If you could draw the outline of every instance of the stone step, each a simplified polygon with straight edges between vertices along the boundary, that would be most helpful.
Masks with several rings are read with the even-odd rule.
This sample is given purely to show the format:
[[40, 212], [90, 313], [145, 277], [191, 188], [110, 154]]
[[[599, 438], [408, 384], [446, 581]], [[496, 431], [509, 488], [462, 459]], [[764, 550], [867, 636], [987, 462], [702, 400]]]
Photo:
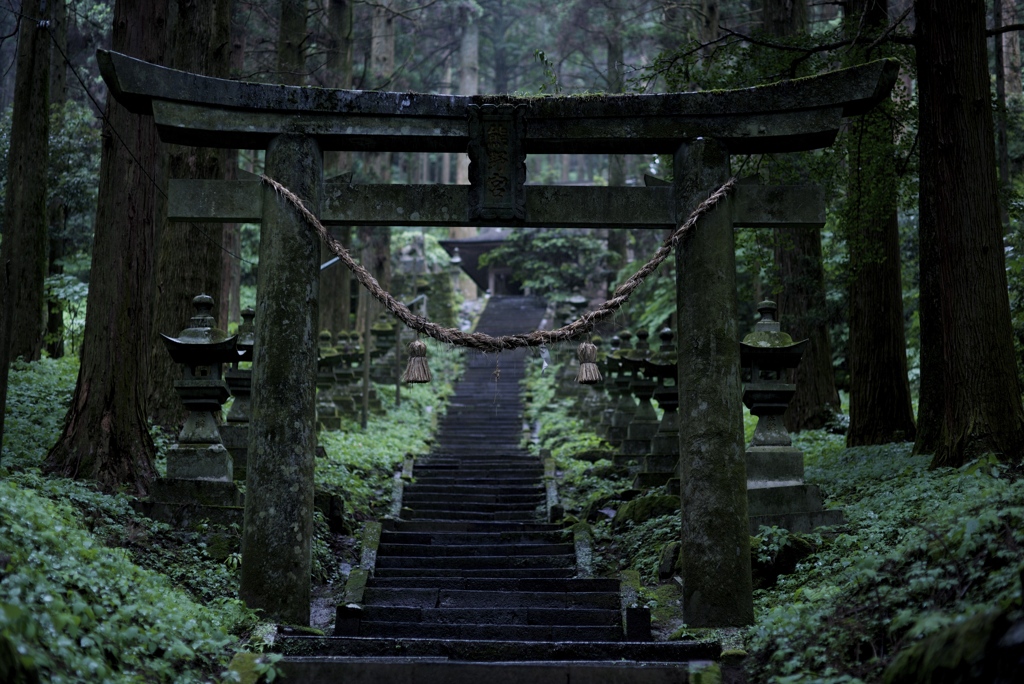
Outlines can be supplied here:
[[[279, 663], [286, 681], [302, 682], [306, 684], [336, 684], [340, 682], [357, 682], [361, 684], [477, 684], [484, 682], [488, 684], [642, 684], [688, 684], [690, 669], [697, 670], [701, 665], [691, 667], [688, 662], [660, 663], [625, 661], [602, 662], [564, 661], [538, 662], [458, 662], [444, 657], [432, 658], [370, 658], [330, 657], [289, 657]], [[403, 646], [405, 642], [396, 640], [396, 644]]]
[[429, 588], [387, 587], [372, 586], [368, 584], [363, 595], [365, 606], [382, 605], [422, 608], [535, 608], [568, 609], [574, 608], [618, 610], [620, 606], [618, 590], [593, 592], [571, 591], [489, 591]]
[[[456, 661], [494, 662], [503, 661], [527, 662], [532, 661], [610, 661], [627, 660], [635, 663], [647, 661], [660, 662], [681, 662], [717, 659], [722, 651], [718, 642], [688, 641], [660, 642], [596, 641], [537, 642], [508, 640], [488, 641], [445, 639], [403, 639], [372, 637], [308, 637], [290, 636], [278, 639], [279, 648], [284, 655], [318, 653], [320, 658], [332, 656], [393, 657], [399, 654], [406, 657], [440, 657]], [[306, 683], [312, 680], [298, 678], [294, 680]], [[506, 681], [532, 682], [532, 679]]]
[[456, 624], [385, 622], [364, 621], [360, 623], [359, 636], [373, 636], [393, 638], [435, 638], [491, 641], [511, 639], [519, 641], [615, 641], [622, 638], [622, 627], [597, 626], [478, 624]]
[[425, 500], [421, 500], [415, 503], [411, 500], [407, 501], [403, 495], [403, 505], [407, 505], [414, 510], [422, 511], [429, 510], [452, 512], [464, 511], [468, 513], [488, 513], [519, 512], [534, 513], [541, 501], [531, 502], [524, 501], [503, 503], [473, 502], [462, 503], [455, 501], [436, 500], [429, 496]]
[[456, 482], [446, 484], [415, 482], [405, 486], [404, 493], [408, 493], [414, 491], [418, 493], [433, 493], [459, 495], [473, 495], [477, 494], [486, 495], [506, 495], [510, 496], [535, 495], [541, 485], [503, 486], [488, 487], [477, 485], [463, 485]]
[[441, 509], [403, 509], [400, 516], [405, 519], [431, 521], [458, 521], [481, 522], [493, 521], [500, 522], [525, 522], [534, 520], [538, 517], [534, 511], [483, 512], [477, 513], [469, 511], [449, 511]]
[[505, 593], [512, 592], [523, 592], [542, 593], [546, 592], [579, 594], [592, 593], [617, 593], [620, 589], [619, 579], [595, 578], [576, 578], [558, 579], [531, 577], [518, 579], [514, 578], [476, 578], [454, 577], [426, 577], [390, 578], [376, 576], [368, 581], [367, 587], [388, 588], [416, 588], [442, 590], [492, 591]]
[[490, 556], [456, 556], [442, 555], [422, 556], [386, 555], [377, 556], [376, 569], [395, 568], [467, 569], [479, 569], [562, 568], [575, 567], [575, 554], [511, 556], [506, 555]]
[[390, 622], [461, 625], [536, 625], [593, 626], [614, 627], [621, 630], [621, 610], [582, 608], [575, 609], [527, 607], [449, 608], [425, 608], [398, 606], [368, 606], [363, 609], [362, 620], [373, 622]]
[[405, 532], [383, 531], [380, 548], [392, 544], [405, 544], [421, 546], [450, 546], [472, 548], [489, 545], [522, 544], [531, 545], [558, 544], [566, 543], [567, 537], [563, 532], [512, 532], [492, 533], [480, 532], [476, 533], [424, 532]]
[[533, 493], [525, 494], [483, 493], [474, 494], [462, 493], [452, 493], [446, 494], [438, 492], [424, 492], [409, 486], [403, 492], [403, 503], [410, 505], [421, 502], [481, 504], [526, 504], [534, 507], [544, 502], [545, 498], [543, 491], [539, 489]]
[[466, 465], [459, 467], [452, 468], [420, 467], [414, 467], [414, 476], [416, 480], [444, 478], [451, 480], [461, 480], [467, 478], [484, 478], [504, 480], [508, 478], [529, 478], [536, 482], [540, 481], [543, 475], [543, 468], [538, 466], [522, 467], [495, 466], [487, 467], [479, 467], [475, 465]]
[[[517, 486], [524, 486], [532, 484], [536, 485], [539, 479], [535, 477], [522, 477], [513, 475], [502, 477], [476, 476], [478, 475], [468, 476], [464, 475], [456, 479], [457, 483], [466, 485], [470, 484], [487, 486], [490, 485], [498, 486], [507, 484]], [[414, 477], [417, 483], [428, 484], [438, 484], [448, 482], [452, 482], [453, 478], [451, 475], [426, 475], [422, 476], [416, 475], [414, 469]]]
[[528, 532], [556, 532], [565, 529], [560, 525], [552, 523], [504, 521], [409, 521], [395, 520], [386, 522], [385, 530], [403, 532], [450, 532], [462, 533], [466, 532], [477, 533]]
[[419, 557], [442, 556], [468, 557], [473, 556], [498, 557], [502, 556], [569, 555], [574, 554], [574, 546], [570, 544], [539, 544], [513, 543], [497, 545], [423, 545], [390, 543], [382, 541], [378, 553], [378, 559], [385, 556]]
[[575, 568], [528, 568], [506, 569], [466, 569], [462, 568], [454, 569], [424, 568], [380, 568], [375, 571], [376, 577], [385, 578], [403, 578], [428, 576], [439, 577], [496, 578], [571, 578], [575, 576], [576, 572]]

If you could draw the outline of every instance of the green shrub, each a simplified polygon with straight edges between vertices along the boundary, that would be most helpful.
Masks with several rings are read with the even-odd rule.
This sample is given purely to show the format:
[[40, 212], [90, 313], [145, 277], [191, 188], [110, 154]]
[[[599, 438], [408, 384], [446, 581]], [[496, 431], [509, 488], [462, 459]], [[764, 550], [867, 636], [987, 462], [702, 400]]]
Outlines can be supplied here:
[[109, 681], [189, 682], [206, 680], [226, 662], [239, 639], [231, 636], [253, 625], [255, 616], [234, 599], [218, 599], [210, 607], [200, 605], [158, 573], [136, 566], [124, 549], [104, 547], [85, 527], [86, 522], [75, 506], [51, 500], [12, 481], [2, 481], [0, 491], [0, 634], [15, 647], [23, 665], [37, 669], [48, 682]]

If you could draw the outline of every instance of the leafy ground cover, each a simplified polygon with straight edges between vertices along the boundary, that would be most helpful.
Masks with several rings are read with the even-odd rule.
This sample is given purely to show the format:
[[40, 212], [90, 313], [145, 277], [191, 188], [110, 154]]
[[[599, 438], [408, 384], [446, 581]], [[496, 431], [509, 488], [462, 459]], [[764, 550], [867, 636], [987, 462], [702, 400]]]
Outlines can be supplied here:
[[[747, 630], [715, 634], [747, 652], [746, 669], [750, 681], [786, 684], [897, 681], [971, 681], [991, 660], [992, 637], [1023, 616], [1021, 578], [1024, 567], [1024, 479], [1019, 472], [989, 457], [959, 469], [929, 469], [930, 456], [912, 456], [910, 443], [846, 449], [844, 437], [821, 430], [801, 433], [793, 441], [805, 452], [806, 482], [821, 486], [828, 507], [842, 507], [847, 523], [800, 536], [777, 528], [764, 528], [752, 539], [756, 624]], [[679, 538], [679, 516], [674, 512], [614, 526], [614, 512], [638, 494], [630, 490], [632, 477], [609, 461], [593, 459], [603, 446], [590, 425], [572, 415], [573, 399], [555, 397], [553, 376], [534, 370], [526, 381], [532, 394], [554, 400], [548, 409], [533, 416], [542, 420], [533, 449], [551, 451], [561, 475], [560, 490], [570, 522], [589, 520], [595, 539], [595, 568], [614, 577], [624, 570], [638, 571], [642, 584], [640, 594], [652, 609], [655, 633], [661, 638], [690, 638], [708, 635], [683, 625], [678, 580], [658, 581], [658, 566], [675, 561], [669, 546]], [[755, 424], [748, 415], [746, 424], [748, 440]]]
[[[236, 651], [260, 651], [259, 616], [237, 600], [239, 530], [200, 522], [192, 529], [176, 529], [135, 512], [130, 496], [101, 494], [87, 483], [42, 475], [39, 466], [59, 432], [78, 370], [73, 358], [13, 365], [0, 472], [0, 682], [190, 682], [232, 680], [225, 668]], [[437, 379], [432, 385], [402, 387], [402, 406], [396, 409], [394, 387], [377, 386], [387, 415], [371, 417], [366, 432], [349, 422], [343, 432], [321, 432], [320, 439], [328, 456], [316, 463], [316, 486], [345, 498], [344, 530], [331, 532], [322, 514], [316, 517], [313, 580], [329, 590], [344, 578], [345, 560], [357, 551], [351, 535], [360, 521], [380, 514], [390, 498], [392, 474], [406, 454], [425, 452], [458, 368], [458, 354], [434, 348], [431, 360]], [[252, 663], [256, 670], [273, 671], [274, 654]]]

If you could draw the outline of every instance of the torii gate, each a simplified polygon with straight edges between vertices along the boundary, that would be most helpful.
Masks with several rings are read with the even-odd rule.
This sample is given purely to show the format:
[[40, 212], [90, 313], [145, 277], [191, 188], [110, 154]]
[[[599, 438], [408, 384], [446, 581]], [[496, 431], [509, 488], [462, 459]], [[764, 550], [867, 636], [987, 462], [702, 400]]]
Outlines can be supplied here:
[[[291, 189], [327, 225], [545, 226], [672, 229], [730, 175], [729, 155], [811, 150], [831, 145], [845, 117], [861, 114], [889, 95], [899, 69], [894, 61], [881, 61], [818, 76], [747, 89], [673, 94], [551, 97], [461, 96], [335, 90], [226, 81], [168, 69], [112, 52], [98, 52], [102, 75], [115, 99], [135, 113], [153, 116], [163, 142], [187, 145], [266, 150], [266, 174]], [[282, 622], [309, 623], [319, 249], [318, 238], [286, 201], [258, 181], [171, 180], [168, 218], [184, 221], [261, 222], [251, 422], [240, 593], [247, 604]], [[739, 185], [676, 250], [679, 369], [684, 619], [692, 626], [742, 625], [753, 622], [735, 279], [734, 227], [821, 226], [825, 222], [822, 192], [806, 188]], [[535, 153], [674, 153], [674, 182], [666, 187], [555, 187], [526, 185], [525, 155]], [[359, 185], [323, 179], [323, 150], [469, 152], [471, 185]]]

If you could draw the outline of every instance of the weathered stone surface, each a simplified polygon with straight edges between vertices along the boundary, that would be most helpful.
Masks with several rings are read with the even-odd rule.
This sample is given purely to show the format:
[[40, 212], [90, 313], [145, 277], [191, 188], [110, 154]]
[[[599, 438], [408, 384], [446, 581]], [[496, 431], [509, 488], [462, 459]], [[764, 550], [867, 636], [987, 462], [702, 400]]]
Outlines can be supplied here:
[[175, 444], [170, 447], [167, 456], [167, 477], [172, 478], [231, 481], [233, 477], [233, 464], [232, 457], [224, 445], [219, 443], [206, 445], [186, 444]]
[[[671, 187], [648, 187], [524, 186], [525, 218], [492, 219], [470, 216], [470, 186], [418, 185], [354, 185], [343, 179], [326, 182], [321, 220], [326, 225], [438, 226], [493, 225], [505, 226], [590, 228], [601, 227], [666, 230], [676, 227], [679, 222]], [[260, 182], [252, 180], [229, 181], [171, 179], [168, 188], [168, 212], [171, 220], [201, 222], [233, 221], [259, 223], [262, 213], [262, 191]], [[734, 225], [738, 228], [757, 228], [787, 226], [816, 227], [824, 224], [824, 192], [816, 186], [769, 186], [742, 184], [736, 187]]]
[[[677, 250], [677, 291], [679, 374], [680, 461], [684, 595], [682, 608], [687, 625], [703, 627], [735, 626], [753, 623], [749, 530], [743, 433], [737, 315], [732, 201], [727, 199], [699, 223], [696, 230]], [[675, 187], [680, 213], [687, 213], [730, 176], [728, 152], [713, 140], [699, 140], [681, 147], [675, 157]]]
[[[264, 147], [276, 131], [289, 130], [316, 137], [322, 149], [360, 149], [414, 151], [465, 151], [469, 138], [468, 107], [486, 105], [523, 106], [528, 110], [525, 143], [527, 153], [582, 152], [668, 152], [695, 136], [715, 136], [726, 142], [733, 153], [784, 151], [819, 148], [830, 143], [843, 117], [861, 112], [889, 94], [899, 69], [895, 61], [881, 61], [823, 75], [740, 90], [668, 94], [530, 98], [502, 96], [455, 96], [334, 90], [249, 83], [202, 77], [149, 64], [117, 53], [99, 51], [98, 59], [103, 77], [117, 100], [137, 113], [155, 114], [163, 139], [184, 144], [229, 147]], [[198, 114], [180, 103], [205, 106], [202, 116]], [[282, 125], [281, 114], [289, 115], [287, 130]]]
[[[319, 244], [317, 236], [301, 219], [295, 209], [269, 187], [264, 188], [252, 385], [252, 418], [250, 433], [240, 595], [250, 607], [264, 610], [267, 619], [294, 624], [309, 624], [314, 451], [316, 446], [314, 407], [317, 351]], [[314, 139], [284, 133], [269, 144], [266, 160], [267, 172], [295, 192], [315, 214], [319, 211], [322, 186], [322, 154]]]

